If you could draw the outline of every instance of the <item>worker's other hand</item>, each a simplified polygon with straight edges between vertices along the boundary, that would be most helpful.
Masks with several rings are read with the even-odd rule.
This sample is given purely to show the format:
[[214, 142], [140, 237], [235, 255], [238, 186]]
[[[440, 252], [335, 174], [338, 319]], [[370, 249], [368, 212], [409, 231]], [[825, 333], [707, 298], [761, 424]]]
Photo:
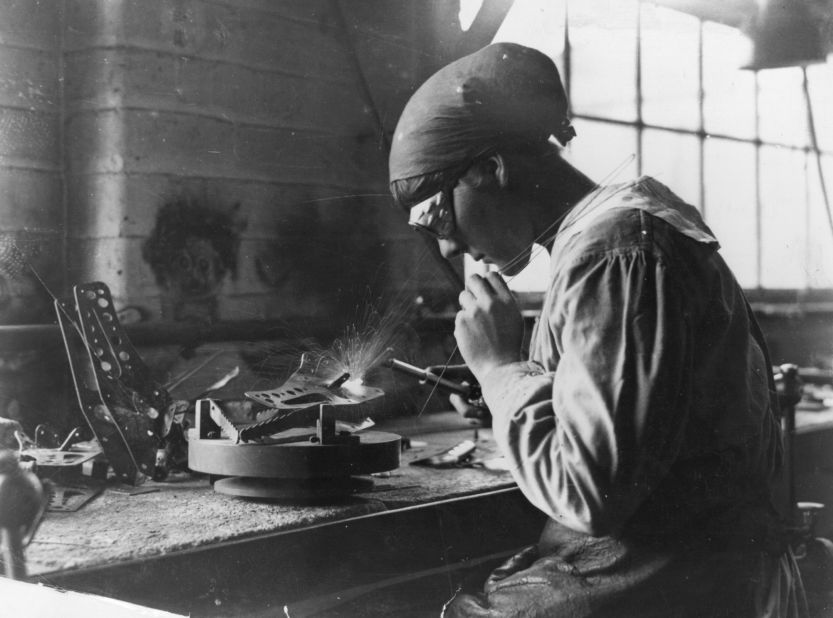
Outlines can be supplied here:
[[514, 297], [502, 277], [497, 272], [490, 272], [485, 276], [473, 275], [468, 278], [466, 289], [458, 296], [461, 308], [456, 317], [454, 334], [461, 354], [477, 380], [482, 383], [487, 374], [496, 367], [521, 360], [521, 348], [523, 340], [523, 319]]
[[[482, 402], [482, 398], [478, 399], [478, 403], [473, 403], [461, 395], [451, 394], [448, 401], [456, 411], [464, 418], [481, 421], [482, 426], [491, 426], [491, 415], [488, 409]], [[464, 364], [456, 365], [436, 365], [427, 367], [426, 371], [443, 378], [468, 385], [478, 384], [470, 368]]]
[[476, 405], [468, 401], [463, 397], [456, 394], [449, 395], [449, 402], [458, 413], [464, 418], [480, 422], [474, 424], [491, 427], [491, 414], [489, 410], [484, 404]]

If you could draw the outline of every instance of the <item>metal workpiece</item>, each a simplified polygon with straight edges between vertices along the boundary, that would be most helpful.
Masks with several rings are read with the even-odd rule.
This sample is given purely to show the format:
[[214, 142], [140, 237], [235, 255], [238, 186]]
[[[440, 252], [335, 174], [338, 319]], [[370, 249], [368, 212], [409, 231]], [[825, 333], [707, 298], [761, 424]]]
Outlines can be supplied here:
[[287, 381], [271, 390], [246, 392], [245, 396], [269, 408], [284, 409], [298, 409], [324, 403], [331, 405], [351, 405], [366, 402], [384, 395], [383, 390], [365, 385], [359, 377], [351, 378], [350, 374], [334, 364], [327, 358], [314, 359], [309, 354], [303, 354], [298, 368]]

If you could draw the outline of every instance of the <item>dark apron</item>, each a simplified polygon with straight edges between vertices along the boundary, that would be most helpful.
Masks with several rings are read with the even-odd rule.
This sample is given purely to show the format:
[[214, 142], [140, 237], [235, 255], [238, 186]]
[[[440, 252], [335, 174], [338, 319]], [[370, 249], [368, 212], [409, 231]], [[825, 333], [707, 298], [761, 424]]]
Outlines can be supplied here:
[[[694, 617], [757, 618], [766, 617], [801, 618], [808, 615], [796, 564], [786, 542], [786, 535], [769, 509], [744, 507], [719, 516], [710, 513], [708, 528], [699, 527], [700, 533], [686, 534], [680, 529], [659, 535], [639, 529], [640, 541], [627, 540], [638, 535], [631, 529], [619, 537], [593, 537], [570, 530], [550, 519], [537, 545], [528, 547], [494, 570], [480, 591], [461, 589], [445, 606], [443, 617], [533, 618], [635, 617], [646, 618]], [[720, 535], [720, 529], [744, 530], [744, 534]], [[697, 530], [689, 519], [684, 528]]]

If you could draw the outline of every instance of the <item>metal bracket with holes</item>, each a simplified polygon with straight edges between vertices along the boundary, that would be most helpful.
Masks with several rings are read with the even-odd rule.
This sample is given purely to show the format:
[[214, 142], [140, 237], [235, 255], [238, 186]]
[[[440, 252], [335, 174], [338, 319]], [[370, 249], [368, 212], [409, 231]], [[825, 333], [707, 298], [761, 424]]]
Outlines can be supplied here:
[[153, 471], [160, 442], [170, 429], [172, 400], [167, 391], [153, 380], [148, 369], [126, 335], [118, 319], [108, 287], [99, 281], [75, 286], [73, 300], [56, 300], [55, 306], [80, 407], [91, 429], [99, 441], [110, 464], [121, 481], [135, 485], [142, 483]]
[[364, 403], [385, 394], [381, 389], [367, 386], [357, 380], [349, 380], [350, 375], [341, 368], [332, 366], [328, 359], [320, 359], [316, 364], [307, 353], [301, 355], [300, 367], [282, 385], [270, 390], [244, 392], [246, 397], [271, 408], [283, 410], [295, 410], [323, 404], [334, 406]]

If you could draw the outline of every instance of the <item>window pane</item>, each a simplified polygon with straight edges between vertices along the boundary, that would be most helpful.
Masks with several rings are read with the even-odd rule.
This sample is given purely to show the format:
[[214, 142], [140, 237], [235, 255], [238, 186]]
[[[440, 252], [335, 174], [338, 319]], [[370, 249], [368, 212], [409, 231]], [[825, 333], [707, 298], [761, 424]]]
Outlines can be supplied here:
[[635, 128], [602, 122], [574, 119], [577, 135], [570, 143], [569, 149], [564, 153], [567, 159], [595, 182], [602, 184], [611, 184], [632, 179], [637, 173], [635, 154], [637, 150], [637, 133]]
[[643, 119], [646, 123], [695, 130], [699, 129], [699, 20], [689, 15], [643, 3], [641, 26], [642, 44], [641, 56], [642, 72]]
[[486, 274], [489, 270], [489, 266], [480, 261], [476, 261], [466, 254], [464, 256], [464, 272], [466, 276], [474, 274]]
[[583, 0], [569, 2], [569, 31], [571, 48], [572, 78], [570, 98], [573, 113], [625, 120], [636, 120], [636, 20], [638, 5], [634, 0]]
[[[493, 42], [514, 42], [538, 49], [555, 60], [563, 54], [564, 40], [565, 8], [565, 0], [515, 0], [509, 12], [494, 37]], [[563, 80], [563, 69], [559, 64], [559, 70], [562, 74]]]
[[[833, 152], [833, 63], [826, 63], [807, 67], [814, 118], [814, 122], [820, 148], [829, 152]], [[828, 185], [833, 185], [833, 179], [828, 181]]]
[[709, 22], [703, 24], [703, 75], [704, 97], [704, 129], [709, 133], [733, 137], [754, 139], [755, 135], [755, 82], [754, 73], [738, 69], [748, 48], [748, 41], [737, 29]]
[[548, 251], [542, 246], [534, 245], [531, 259], [529, 264], [524, 270], [509, 281], [509, 285], [510, 289], [520, 292], [541, 292], [545, 291], [549, 280], [549, 269], [550, 263]]
[[[564, 157], [594, 181], [601, 184], [611, 184], [623, 182], [633, 179], [636, 175], [636, 163], [635, 158], [637, 133], [635, 128], [608, 123], [576, 119], [574, 123], [578, 135], [564, 152]], [[517, 291], [544, 291], [549, 277], [549, 256], [545, 249], [536, 247], [533, 253], [533, 260], [527, 268], [510, 282], [510, 288]], [[479, 272], [477, 264], [467, 258], [466, 264], [467, 272]]]
[[757, 253], [755, 191], [755, 147], [751, 144], [713, 138], [704, 142], [705, 220], [721, 243], [721, 253], [743, 288], [758, 287], [756, 258]]
[[766, 288], [803, 288], [807, 285], [806, 256], [806, 208], [807, 200], [805, 178], [805, 157], [804, 152], [764, 145], [761, 150], [761, 187], [760, 200], [761, 204], [762, 254], [761, 285]]
[[460, 22], [460, 27], [463, 32], [467, 32], [476, 18], [483, 5], [483, 0], [459, 0], [459, 7], [458, 18]]
[[700, 208], [700, 170], [699, 141], [696, 136], [676, 133], [667, 131], [646, 129], [643, 134], [643, 173], [653, 177], [667, 186], [676, 194], [688, 203]]
[[[808, 167], [809, 184], [808, 189], [809, 198], [808, 219], [808, 243], [807, 258], [808, 282], [810, 287], [821, 288], [833, 288], [833, 232], [827, 215], [825, 211], [827, 207], [823, 198], [816, 164], [815, 155], [811, 155]], [[833, 157], [827, 156], [822, 159], [824, 176], [829, 194], [833, 189]]]
[[801, 146], [808, 144], [808, 129], [806, 119], [806, 106], [804, 101], [801, 70], [797, 68], [762, 70], [758, 73], [759, 91], [760, 137], [765, 142]]
[[[578, 135], [564, 152], [564, 157], [594, 181], [601, 184], [613, 184], [630, 180], [636, 176], [636, 163], [635, 158], [637, 133], [635, 128], [613, 124], [576, 119], [574, 123]], [[549, 255], [544, 249], [536, 247], [533, 253], [533, 260], [527, 268], [510, 282], [510, 288], [517, 291], [544, 291], [549, 277]], [[467, 259], [467, 272], [478, 272], [478, 266], [471, 260]]]

